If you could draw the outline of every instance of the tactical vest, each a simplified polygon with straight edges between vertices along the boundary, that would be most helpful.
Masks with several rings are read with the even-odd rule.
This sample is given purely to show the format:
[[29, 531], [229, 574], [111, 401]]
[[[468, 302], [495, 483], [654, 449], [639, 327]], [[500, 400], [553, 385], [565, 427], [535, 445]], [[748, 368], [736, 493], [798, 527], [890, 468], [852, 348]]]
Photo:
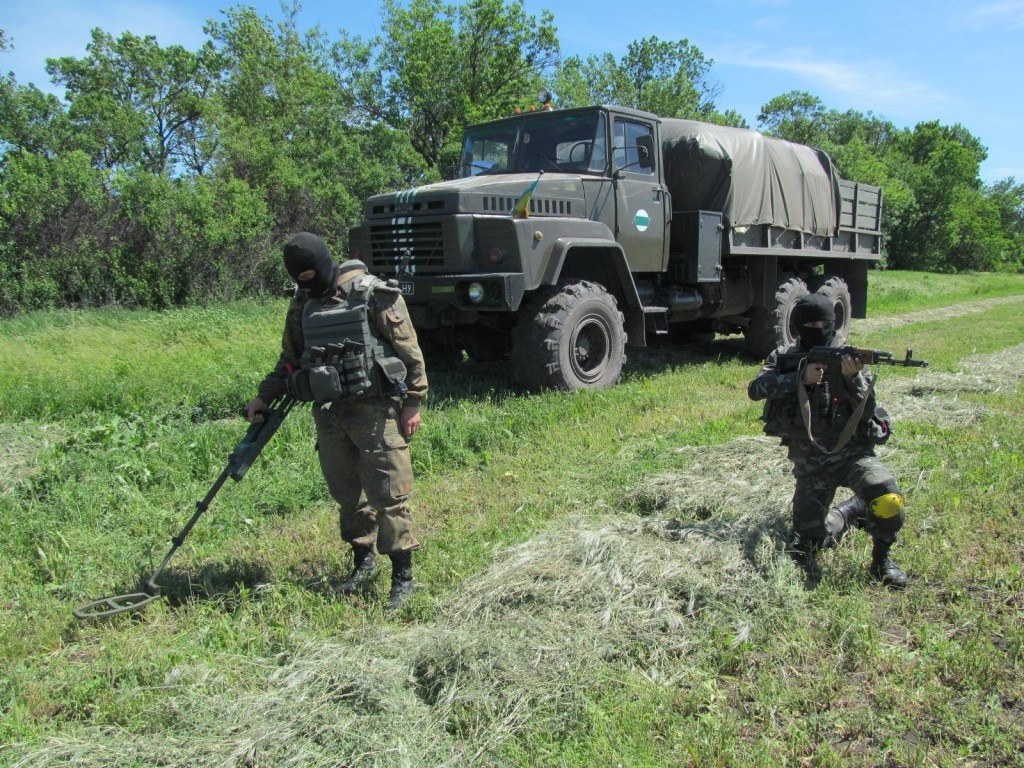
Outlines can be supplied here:
[[[766, 399], [761, 417], [764, 424], [764, 433], [769, 436], [783, 438], [784, 444], [793, 438], [806, 438], [807, 434], [796, 395]], [[827, 384], [815, 387], [810, 393], [812, 429], [816, 435], [820, 434], [822, 423], [828, 419], [830, 400]]]
[[[828, 381], [812, 388], [808, 393], [812, 434], [823, 444], [831, 446], [839, 440], [848, 422], [856, 409], [856, 404], [844, 396], [833, 397]], [[807, 442], [807, 428], [803, 421], [797, 397], [795, 395], [779, 398], [769, 398], [765, 403], [761, 419], [764, 423], [764, 433], [769, 436], [782, 438], [784, 445], [796, 437]]]
[[396, 355], [391, 344], [374, 333], [369, 316], [374, 288], [379, 279], [367, 273], [353, 279], [347, 296], [343, 299], [332, 297], [323, 301], [311, 300], [304, 305], [301, 322], [305, 345], [298, 369], [288, 377], [288, 391], [301, 401], [327, 402], [345, 398], [403, 394], [405, 390], [406, 365]]

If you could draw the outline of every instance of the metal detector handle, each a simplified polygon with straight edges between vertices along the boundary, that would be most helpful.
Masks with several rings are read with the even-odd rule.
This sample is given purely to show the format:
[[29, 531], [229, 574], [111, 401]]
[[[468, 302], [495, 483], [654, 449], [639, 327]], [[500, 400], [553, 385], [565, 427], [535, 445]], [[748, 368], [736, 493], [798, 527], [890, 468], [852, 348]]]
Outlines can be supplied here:
[[251, 424], [246, 434], [229, 456], [229, 476], [236, 481], [241, 480], [272, 437], [278, 430], [290, 411], [297, 401], [293, 396], [286, 394], [273, 403], [263, 412], [264, 420], [259, 423]]
[[172, 546], [161, 563], [141, 588], [147, 593], [159, 595], [159, 587], [154, 583], [156, 579], [162, 572], [172, 557], [184, 541], [200, 517], [208, 508], [210, 504], [228, 478], [231, 470], [230, 464], [222, 472], [204, 498], [196, 503], [196, 510], [184, 527], [177, 535], [172, 537]]

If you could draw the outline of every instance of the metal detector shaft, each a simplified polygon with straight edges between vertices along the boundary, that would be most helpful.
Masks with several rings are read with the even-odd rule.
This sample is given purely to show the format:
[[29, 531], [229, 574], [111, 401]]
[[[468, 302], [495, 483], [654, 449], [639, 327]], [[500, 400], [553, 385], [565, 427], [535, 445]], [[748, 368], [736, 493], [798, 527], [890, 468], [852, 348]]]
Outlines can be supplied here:
[[177, 535], [172, 537], [172, 546], [165, 556], [163, 560], [149, 578], [143, 585], [143, 590], [148, 594], [159, 594], [159, 587], [154, 583], [157, 577], [161, 574], [173, 555], [182, 544], [200, 517], [206, 510], [225, 482], [231, 474], [231, 467], [229, 464], [222, 472], [204, 498], [196, 503], [196, 510], [184, 527]]
[[242, 480], [271, 437], [276, 433], [285, 418], [297, 402], [293, 396], [285, 395], [272, 404], [264, 414], [264, 421], [250, 425], [246, 434], [229, 456], [228, 463], [203, 499], [197, 502], [195, 511], [182, 530], [172, 538], [172, 546], [158, 567], [142, 585], [140, 592], [105, 598], [85, 604], [74, 611], [74, 615], [80, 619], [105, 617], [128, 611], [137, 611], [160, 595], [160, 588], [154, 583], [229, 477], [236, 481]]
[[154, 582], [164, 569], [171, 558], [184, 541], [201, 515], [205, 512], [221, 488], [229, 477], [237, 482], [242, 480], [269, 440], [276, 432], [296, 402], [294, 397], [286, 395], [269, 407], [263, 414], [265, 420], [251, 425], [243, 439], [230, 454], [227, 465], [203, 499], [196, 503], [196, 510], [188, 522], [177, 536], [172, 537], [172, 547], [159, 566], [144, 584], [145, 591], [150, 594], [158, 593], [159, 589]]

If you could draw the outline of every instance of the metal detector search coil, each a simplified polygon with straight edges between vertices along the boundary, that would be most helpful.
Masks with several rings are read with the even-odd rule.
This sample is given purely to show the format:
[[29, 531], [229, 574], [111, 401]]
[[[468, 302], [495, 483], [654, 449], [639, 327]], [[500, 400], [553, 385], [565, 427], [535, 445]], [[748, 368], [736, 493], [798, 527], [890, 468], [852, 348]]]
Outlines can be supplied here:
[[161, 597], [158, 589], [154, 594], [140, 592], [103, 598], [80, 606], [73, 611], [74, 616], [80, 620], [92, 620], [105, 618], [124, 613], [131, 613], [141, 610], [152, 601]]

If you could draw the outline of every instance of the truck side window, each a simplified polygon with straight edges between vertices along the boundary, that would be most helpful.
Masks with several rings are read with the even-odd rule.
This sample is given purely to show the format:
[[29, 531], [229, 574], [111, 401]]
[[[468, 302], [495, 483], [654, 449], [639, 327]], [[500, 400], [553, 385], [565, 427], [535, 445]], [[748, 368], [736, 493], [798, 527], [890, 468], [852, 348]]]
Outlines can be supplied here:
[[594, 139], [593, 149], [590, 158], [589, 171], [600, 172], [605, 171], [607, 162], [606, 155], [606, 148], [607, 142], [605, 121], [601, 120], [598, 124]]
[[[655, 172], [654, 163], [649, 151], [653, 145], [653, 130], [650, 125], [619, 118], [614, 120], [613, 161], [615, 169], [625, 168], [629, 173], [651, 175]], [[642, 147], [649, 152], [643, 152]]]

